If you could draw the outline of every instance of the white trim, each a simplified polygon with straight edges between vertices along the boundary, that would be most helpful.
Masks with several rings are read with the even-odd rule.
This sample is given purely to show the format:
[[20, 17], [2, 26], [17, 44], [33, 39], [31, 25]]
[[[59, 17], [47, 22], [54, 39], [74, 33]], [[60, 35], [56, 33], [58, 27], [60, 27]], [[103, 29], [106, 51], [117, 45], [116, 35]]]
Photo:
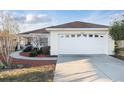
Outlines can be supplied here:
[[61, 30], [59, 31], [64, 30], [86, 30], [84, 31], [89, 30], [107, 30], [108, 32], [108, 28], [46, 28], [47, 31], [51, 31], [56, 30], [54, 31], [59, 30], [57, 31]]

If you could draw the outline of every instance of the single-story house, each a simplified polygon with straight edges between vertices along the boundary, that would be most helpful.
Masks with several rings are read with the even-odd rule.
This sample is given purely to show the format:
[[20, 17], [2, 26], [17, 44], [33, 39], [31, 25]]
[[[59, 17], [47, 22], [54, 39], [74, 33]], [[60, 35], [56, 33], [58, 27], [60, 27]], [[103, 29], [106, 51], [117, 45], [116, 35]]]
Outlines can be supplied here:
[[27, 36], [27, 34], [31, 36], [35, 35], [36, 36], [38, 35], [43, 38], [46, 38], [44, 42], [51, 47], [50, 51], [51, 55], [66, 54], [105, 54], [110, 55], [114, 54], [114, 41], [109, 35], [109, 26], [102, 25], [98, 24], [89, 23], [85, 22], [75, 21], [76, 22], [72, 22], [59, 25], [55, 26], [53, 26], [37, 30], [23, 33], [22, 34]]
[[39, 29], [35, 30], [22, 33], [20, 33], [21, 38], [22, 37], [20, 41], [22, 45], [23, 44], [27, 44], [27, 42], [30, 42], [34, 45], [32, 46], [37, 46], [37, 42], [40, 48], [41, 45], [41, 47], [46, 46], [50, 46], [50, 39], [49, 41], [50, 37], [50, 32], [47, 31], [46, 28], [41, 28], [43, 29]]

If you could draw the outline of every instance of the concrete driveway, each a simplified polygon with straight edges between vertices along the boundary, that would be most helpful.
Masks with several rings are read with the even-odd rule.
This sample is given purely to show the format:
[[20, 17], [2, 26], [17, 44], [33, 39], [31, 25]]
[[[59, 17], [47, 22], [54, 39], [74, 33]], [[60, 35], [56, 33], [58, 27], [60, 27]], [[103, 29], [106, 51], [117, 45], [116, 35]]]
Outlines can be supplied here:
[[122, 61], [118, 59], [114, 58], [110, 56], [104, 55], [60, 55], [59, 54], [58, 59], [55, 72], [54, 79], [55, 82], [123, 82], [124, 80], [124, 61]]

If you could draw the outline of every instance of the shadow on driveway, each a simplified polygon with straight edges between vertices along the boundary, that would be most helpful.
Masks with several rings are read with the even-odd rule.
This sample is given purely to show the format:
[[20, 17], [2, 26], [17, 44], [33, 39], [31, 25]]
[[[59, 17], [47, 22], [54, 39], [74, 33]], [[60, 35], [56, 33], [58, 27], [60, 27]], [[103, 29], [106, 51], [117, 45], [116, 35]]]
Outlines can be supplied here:
[[120, 81], [124, 81], [124, 61], [122, 61], [118, 59], [114, 58], [110, 56], [104, 55], [59, 55], [56, 67], [54, 79], [55, 82], [82, 82], [80, 81], [89, 82], [105, 82]]

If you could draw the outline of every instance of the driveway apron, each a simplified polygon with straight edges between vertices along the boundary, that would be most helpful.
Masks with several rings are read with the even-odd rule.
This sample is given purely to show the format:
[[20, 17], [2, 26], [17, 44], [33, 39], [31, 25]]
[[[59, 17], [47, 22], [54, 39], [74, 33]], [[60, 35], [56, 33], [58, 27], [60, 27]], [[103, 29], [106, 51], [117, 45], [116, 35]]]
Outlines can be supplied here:
[[58, 58], [56, 67], [55, 72], [54, 78], [54, 82], [114, 82], [124, 81], [124, 61], [122, 61], [118, 59], [114, 58], [110, 56], [104, 55], [59, 55]]

